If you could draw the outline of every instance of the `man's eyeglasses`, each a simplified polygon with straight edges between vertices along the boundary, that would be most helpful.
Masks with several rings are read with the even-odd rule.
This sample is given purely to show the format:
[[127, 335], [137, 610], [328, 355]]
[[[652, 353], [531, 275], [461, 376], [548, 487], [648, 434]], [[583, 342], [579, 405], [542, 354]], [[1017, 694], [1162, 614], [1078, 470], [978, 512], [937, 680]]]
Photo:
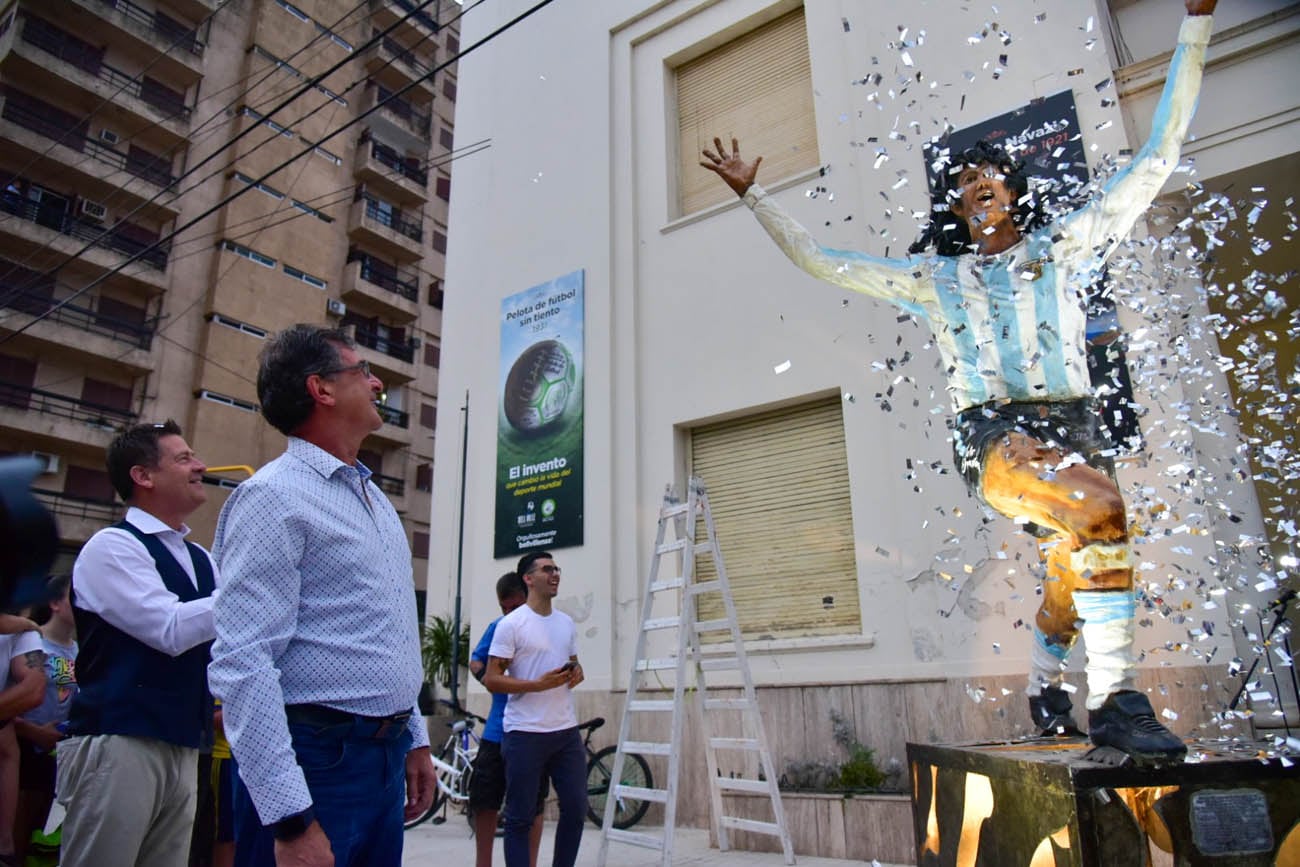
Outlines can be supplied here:
[[371, 375], [369, 361], [363, 360], [351, 365], [328, 369], [319, 373], [320, 376], [329, 376], [352, 371], [360, 371], [365, 379], [369, 379]]
[[554, 565], [540, 565], [542, 566], [537, 566], [530, 570], [530, 572], [541, 572], [548, 575], [557, 574], [561, 574], [561, 567]]

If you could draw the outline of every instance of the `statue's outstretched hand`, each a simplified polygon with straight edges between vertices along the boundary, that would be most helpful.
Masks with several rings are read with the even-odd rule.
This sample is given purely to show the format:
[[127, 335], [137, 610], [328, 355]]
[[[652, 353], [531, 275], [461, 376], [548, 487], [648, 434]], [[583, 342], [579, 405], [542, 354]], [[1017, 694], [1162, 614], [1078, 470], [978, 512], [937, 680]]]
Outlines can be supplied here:
[[1188, 15], [1196, 16], [1199, 15], [1212, 15], [1215, 9], [1218, 0], [1184, 0]]
[[756, 157], [752, 163], [746, 163], [741, 157], [737, 139], [732, 138], [730, 155], [725, 149], [720, 138], [714, 137], [714, 150], [704, 149], [703, 154], [706, 159], [701, 161], [700, 165], [716, 173], [738, 196], [743, 196], [754, 181], [763, 157]]

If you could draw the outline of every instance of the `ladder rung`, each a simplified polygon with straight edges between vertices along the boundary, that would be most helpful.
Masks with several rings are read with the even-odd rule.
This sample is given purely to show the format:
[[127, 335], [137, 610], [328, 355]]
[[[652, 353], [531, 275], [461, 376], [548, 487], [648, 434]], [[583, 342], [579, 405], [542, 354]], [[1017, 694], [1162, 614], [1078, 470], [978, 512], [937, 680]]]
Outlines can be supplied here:
[[717, 778], [716, 781], [720, 789], [731, 791], [766, 794], [771, 791], [770, 785], [767, 781], [733, 778]]
[[701, 554], [713, 554], [713, 549], [712, 544], [706, 541], [705, 542], [697, 543], [694, 548], [694, 553], [698, 555]]
[[687, 541], [684, 537], [673, 541], [661, 544], [656, 547], [656, 554], [661, 555], [683, 550], [686, 546]]
[[624, 753], [635, 753], [657, 755], [670, 755], [672, 751], [672, 743], [652, 742], [625, 741], [622, 746]]
[[689, 504], [684, 502], [677, 503], [663, 506], [660, 513], [661, 518], [666, 518], [686, 514], [689, 508]]
[[674, 710], [674, 703], [672, 699], [666, 700], [641, 699], [630, 701], [627, 706], [627, 712], [670, 712]]
[[613, 787], [614, 798], [623, 797], [667, 804], [668, 792], [664, 789], [647, 788], [618, 784]]
[[782, 829], [778, 824], [728, 816], [720, 816], [720, 823], [729, 829], [740, 830], [776, 836], [782, 836]]
[[628, 710], [629, 714], [636, 714], [637, 711], [651, 711], [663, 713], [672, 710], [672, 698], [634, 698], [628, 704]]
[[756, 751], [760, 749], [760, 745], [758, 739], [748, 738], [714, 737], [709, 739], [709, 746], [715, 749], [742, 750], [752, 750]]
[[699, 661], [700, 668], [707, 671], [726, 670], [739, 670], [739, 657], [731, 656], [708, 659], [703, 659]]
[[677, 658], [668, 658], [648, 659], [638, 660], [635, 665], [635, 670], [640, 671], [647, 671], [675, 669], [678, 663]]
[[714, 579], [709, 581], [699, 582], [691, 585], [687, 588], [690, 593], [698, 595], [709, 592], [719, 592], [721, 585], [719, 580]]
[[649, 585], [648, 591], [652, 593], [678, 589], [684, 586], [684, 580], [681, 576], [654, 582]]
[[604, 832], [609, 840], [651, 849], [663, 850], [664, 846], [663, 838], [640, 832], [629, 831], [610, 828]]
[[747, 710], [755, 708], [755, 704], [746, 698], [716, 698], [714, 699], [705, 699], [703, 707], [707, 710]]
[[676, 628], [680, 625], [682, 619], [678, 616], [653, 618], [646, 620], [643, 624], [643, 629], [648, 631], [661, 629]]
[[707, 632], [729, 630], [731, 626], [730, 620], [724, 618], [721, 619], [698, 621], [694, 624], [694, 629], [698, 632]]

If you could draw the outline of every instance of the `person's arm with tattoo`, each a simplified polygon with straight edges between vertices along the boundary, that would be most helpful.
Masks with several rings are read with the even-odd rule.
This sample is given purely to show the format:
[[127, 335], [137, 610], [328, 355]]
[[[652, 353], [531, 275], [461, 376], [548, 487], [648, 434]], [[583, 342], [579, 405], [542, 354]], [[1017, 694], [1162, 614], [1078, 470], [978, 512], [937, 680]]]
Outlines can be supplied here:
[[45, 654], [43, 650], [31, 650], [10, 660], [9, 671], [9, 686], [0, 692], [0, 720], [9, 720], [39, 705], [43, 698], [46, 684], [45, 663]]

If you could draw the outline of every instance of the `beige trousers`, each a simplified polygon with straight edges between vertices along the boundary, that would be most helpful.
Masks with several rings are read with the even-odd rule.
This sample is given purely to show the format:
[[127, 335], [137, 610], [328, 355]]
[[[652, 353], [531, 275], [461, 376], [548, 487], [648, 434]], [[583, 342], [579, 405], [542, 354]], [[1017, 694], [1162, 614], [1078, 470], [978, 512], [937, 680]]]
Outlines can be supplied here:
[[62, 831], [61, 867], [186, 867], [196, 807], [198, 750], [151, 739], [116, 735], [75, 736], [59, 743], [57, 750], [56, 797], [67, 808]]

